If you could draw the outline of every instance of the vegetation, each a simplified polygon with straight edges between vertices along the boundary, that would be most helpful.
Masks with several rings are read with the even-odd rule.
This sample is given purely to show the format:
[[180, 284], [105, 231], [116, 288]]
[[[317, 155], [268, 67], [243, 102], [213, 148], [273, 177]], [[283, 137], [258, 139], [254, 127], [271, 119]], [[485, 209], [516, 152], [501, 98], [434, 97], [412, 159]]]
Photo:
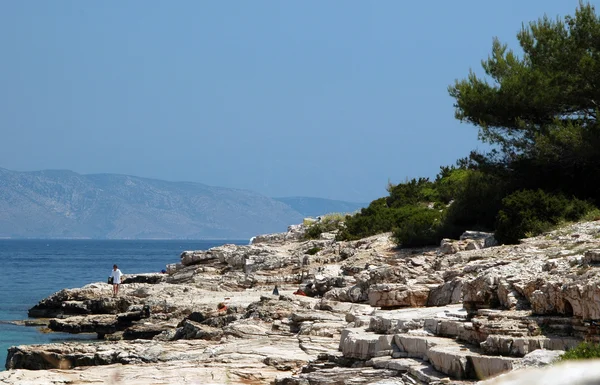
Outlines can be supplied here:
[[583, 359], [600, 358], [600, 344], [598, 344], [587, 342], [582, 342], [574, 348], [570, 349], [560, 356], [560, 360], [574, 360]]
[[316, 246], [311, 248], [306, 251], [306, 254], [313, 255], [317, 254], [321, 249], [321, 248]]
[[304, 223], [307, 227], [305, 235], [305, 239], [318, 239], [322, 233], [326, 232], [339, 231], [344, 223], [345, 217], [343, 214], [337, 213], [333, 213], [322, 216], [319, 220], [309, 222], [305, 221]]
[[399, 244], [405, 247], [416, 247], [431, 244], [439, 243], [440, 233], [438, 229], [441, 215], [438, 210], [421, 207], [414, 207], [407, 206], [405, 210], [407, 215], [393, 231], [393, 236]]
[[497, 151], [480, 157], [487, 165], [494, 164], [496, 171], [507, 175], [513, 191], [521, 189], [541, 189], [548, 192], [557, 192], [583, 199], [591, 199], [598, 205], [598, 192], [595, 186], [600, 182], [600, 170], [597, 166], [600, 162], [600, 128], [597, 120], [600, 97], [600, 20], [592, 5], [581, 3], [573, 16], [555, 20], [545, 17], [524, 26], [517, 36], [523, 54], [521, 58], [505, 45], [494, 39], [491, 56], [482, 62], [486, 77], [482, 78], [471, 72], [467, 79], [459, 80], [448, 90], [455, 100], [456, 118], [479, 127], [479, 137], [485, 142], [497, 145]]
[[476, 126], [481, 140], [495, 147], [488, 153], [473, 152], [454, 166], [442, 167], [435, 180], [419, 178], [388, 186], [388, 196], [376, 200], [356, 214], [347, 218], [338, 235], [339, 239], [355, 239], [390, 230], [401, 247], [435, 244], [445, 237], [456, 238], [466, 229], [495, 231], [498, 239], [504, 243], [513, 243], [524, 237], [540, 234], [565, 221], [572, 221], [597, 212], [593, 206], [600, 204], [600, 151], [600, 126], [597, 119], [600, 111], [600, 19], [592, 5], [580, 3], [574, 15], [558, 19], [543, 18], [525, 25], [517, 35], [522, 52], [521, 56], [495, 38], [491, 55], [481, 63], [485, 76], [480, 76], [471, 71], [466, 79], [458, 80], [448, 89], [455, 102], [455, 118]]
[[538, 235], [551, 229], [562, 222], [576, 220], [582, 217], [594, 207], [588, 203], [575, 198], [570, 199], [562, 195], [553, 195], [539, 190], [523, 190], [513, 193], [502, 200], [502, 208], [498, 214], [498, 223], [495, 235], [500, 242], [507, 243], [516, 243], [523, 235], [530, 236]]

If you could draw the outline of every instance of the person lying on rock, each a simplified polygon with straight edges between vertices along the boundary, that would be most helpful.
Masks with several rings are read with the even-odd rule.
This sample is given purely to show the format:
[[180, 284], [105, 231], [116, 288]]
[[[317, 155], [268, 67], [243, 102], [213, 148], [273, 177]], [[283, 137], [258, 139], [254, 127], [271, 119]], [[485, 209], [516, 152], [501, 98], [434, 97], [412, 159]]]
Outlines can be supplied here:
[[110, 276], [111, 277], [113, 278], [113, 297], [115, 297], [118, 295], [120, 283], [121, 283], [122, 272], [119, 270], [117, 264], [113, 265], [113, 269]]
[[295, 295], [307, 296], [306, 295], [306, 294], [301, 288], [297, 288], [299, 289], [292, 293]]

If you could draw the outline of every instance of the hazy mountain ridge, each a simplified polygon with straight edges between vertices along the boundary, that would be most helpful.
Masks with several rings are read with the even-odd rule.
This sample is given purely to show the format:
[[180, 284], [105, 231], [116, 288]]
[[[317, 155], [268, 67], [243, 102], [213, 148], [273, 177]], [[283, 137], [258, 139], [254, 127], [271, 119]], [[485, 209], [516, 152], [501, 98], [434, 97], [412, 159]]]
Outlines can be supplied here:
[[[66, 170], [50, 170], [30, 172], [17, 172], [0, 168], [0, 238], [66, 238], [129, 239], [233, 239], [248, 238], [260, 234], [285, 231], [288, 225], [301, 222], [303, 218], [341, 210], [345, 202], [312, 198], [270, 198], [251, 191], [211, 186], [190, 182], [174, 182], [114, 174], [95, 174], [85, 175]], [[315, 206], [311, 207], [309, 202], [314, 202]]]
[[303, 216], [283, 203], [250, 191], [208, 186], [200, 183], [172, 182], [123, 175], [107, 174], [82, 175], [69, 171], [56, 170], [31, 172], [15, 172], [0, 168], [0, 237], [75, 238], [108, 238], [112, 239], [129, 238], [248, 238], [258, 234], [285, 230], [289, 224], [300, 222]]
[[312, 197], [275, 197], [274, 199], [286, 204], [303, 215], [303, 216], [312, 217], [330, 213], [352, 213], [359, 210], [364, 207], [368, 207], [369, 203], [350, 202]]

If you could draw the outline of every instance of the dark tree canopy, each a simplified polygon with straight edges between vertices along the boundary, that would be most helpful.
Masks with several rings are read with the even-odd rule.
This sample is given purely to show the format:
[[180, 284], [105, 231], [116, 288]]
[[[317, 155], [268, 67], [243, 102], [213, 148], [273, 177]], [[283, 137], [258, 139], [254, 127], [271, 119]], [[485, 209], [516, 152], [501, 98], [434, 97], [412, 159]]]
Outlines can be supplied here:
[[459, 120], [471, 123], [479, 127], [480, 140], [499, 145], [506, 155], [525, 153], [532, 150], [538, 136], [547, 136], [557, 128], [572, 124], [582, 128], [598, 130], [597, 122], [600, 99], [600, 19], [591, 4], [580, 3], [574, 15], [555, 19], [545, 17], [523, 26], [517, 37], [523, 52], [521, 56], [494, 38], [492, 54], [481, 62], [487, 76], [479, 77], [471, 71], [466, 79], [457, 81], [449, 89], [450, 95], [455, 98], [456, 116]]

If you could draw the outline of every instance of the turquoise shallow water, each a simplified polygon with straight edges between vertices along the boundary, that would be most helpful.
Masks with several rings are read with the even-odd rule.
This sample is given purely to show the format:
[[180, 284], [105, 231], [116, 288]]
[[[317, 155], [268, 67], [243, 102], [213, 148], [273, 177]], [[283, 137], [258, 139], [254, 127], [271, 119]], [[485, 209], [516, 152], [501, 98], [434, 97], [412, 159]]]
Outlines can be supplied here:
[[64, 288], [80, 287], [93, 282], [104, 282], [110, 273], [112, 265], [116, 263], [124, 274], [154, 272], [158, 272], [168, 264], [178, 262], [180, 253], [185, 250], [203, 250], [226, 243], [247, 244], [248, 240], [232, 241], [182, 241], [92, 240], [0, 240], [0, 261], [3, 273], [0, 282], [0, 370], [4, 370], [7, 350], [10, 346], [25, 344], [39, 344], [74, 339], [88, 339], [96, 335], [71, 335], [59, 333], [40, 333], [37, 328], [12, 325], [4, 321], [20, 320], [27, 319], [27, 310], [49, 295]]

